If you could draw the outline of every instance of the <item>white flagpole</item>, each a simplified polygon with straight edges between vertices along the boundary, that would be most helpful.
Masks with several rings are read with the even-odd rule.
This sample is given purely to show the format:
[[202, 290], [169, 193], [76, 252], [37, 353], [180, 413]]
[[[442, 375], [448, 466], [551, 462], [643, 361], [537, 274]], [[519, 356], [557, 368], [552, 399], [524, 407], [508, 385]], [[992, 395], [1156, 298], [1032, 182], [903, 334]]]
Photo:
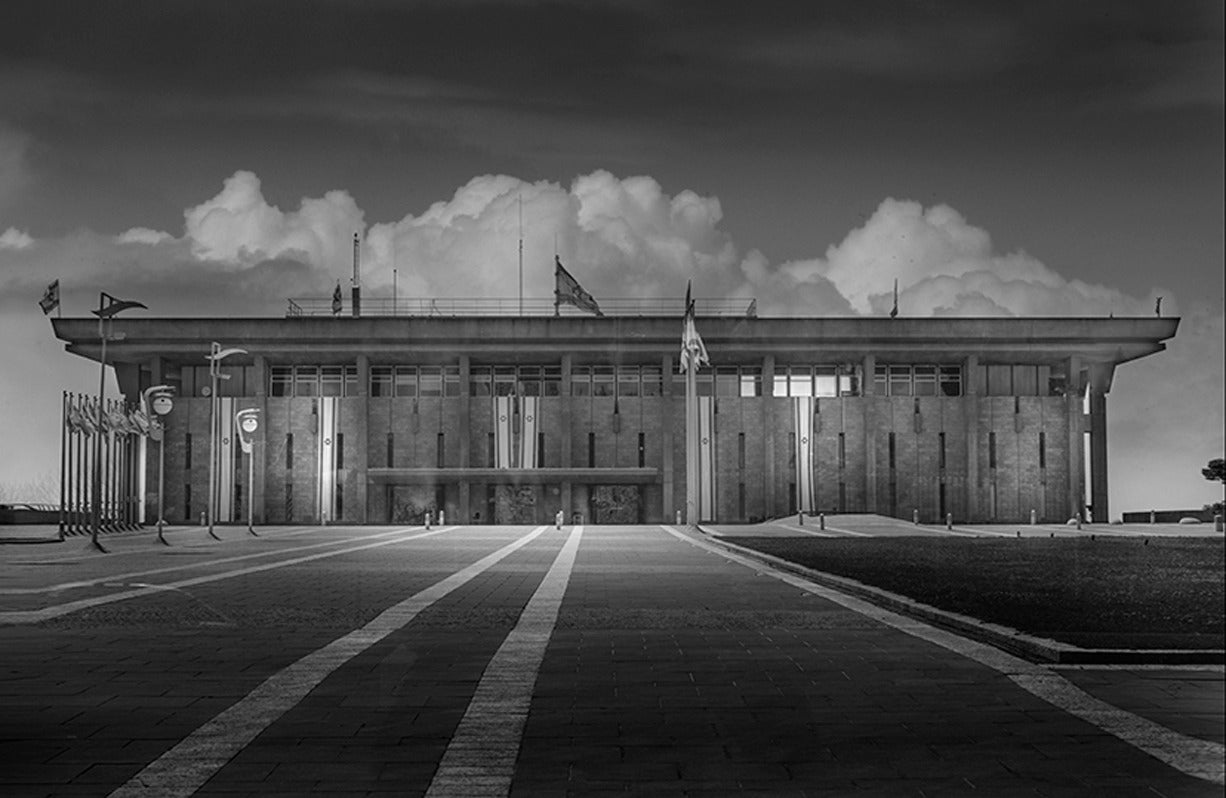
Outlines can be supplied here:
[[696, 384], [696, 359], [693, 347], [687, 347], [689, 352], [686, 376], [686, 437], [687, 471], [686, 477], [687, 493], [687, 524], [694, 525], [698, 523], [700, 464], [700, 456], [698, 442], [698, 422]]

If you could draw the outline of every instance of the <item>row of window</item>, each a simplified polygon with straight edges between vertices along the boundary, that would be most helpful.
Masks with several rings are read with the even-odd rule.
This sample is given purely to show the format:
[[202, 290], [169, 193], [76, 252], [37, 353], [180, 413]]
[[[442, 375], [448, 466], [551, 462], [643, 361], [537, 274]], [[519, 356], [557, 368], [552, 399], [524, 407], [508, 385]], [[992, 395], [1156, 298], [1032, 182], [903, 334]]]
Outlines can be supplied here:
[[[369, 392], [372, 397], [560, 396], [562, 375], [561, 366], [481, 366], [471, 368], [467, 388], [461, 384], [460, 366], [397, 366], [371, 366]], [[922, 364], [878, 364], [872, 377], [877, 396], [961, 396], [968, 390], [962, 366]], [[770, 394], [777, 397], [821, 397], [860, 396], [864, 377], [858, 364], [782, 365], [776, 368]], [[570, 376], [571, 396], [630, 397], [662, 395], [664, 375], [659, 366], [600, 366], [573, 366]], [[1067, 389], [1067, 376], [1057, 367], [1041, 365], [980, 365], [970, 376], [980, 396], [1063, 395]], [[302, 365], [270, 367], [270, 395], [279, 397], [354, 396], [358, 394], [357, 366], [326, 366]], [[761, 367], [720, 366], [702, 370], [696, 375], [697, 393], [704, 396], [750, 397], [763, 396], [763, 376]], [[218, 394], [224, 396], [254, 395], [253, 367], [247, 366], [221, 369], [229, 379], [218, 381]], [[208, 395], [204, 388], [212, 384], [207, 367], [183, 367], [180, 374], [183, 396]], [[675, 393], [682, 392], [686, 376], [677, 372], [671, 375]]]

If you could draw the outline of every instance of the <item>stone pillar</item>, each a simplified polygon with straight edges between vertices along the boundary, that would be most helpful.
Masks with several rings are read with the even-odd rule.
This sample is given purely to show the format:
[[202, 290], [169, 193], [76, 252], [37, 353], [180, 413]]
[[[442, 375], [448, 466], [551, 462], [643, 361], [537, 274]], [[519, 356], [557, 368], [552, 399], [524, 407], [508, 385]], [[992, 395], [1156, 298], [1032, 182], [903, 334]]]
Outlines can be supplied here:
[[369, 523], [368, 488], [368, 470], [371, 453], [369, 449], [369, 421], [370, 407], [369, 400], [370, 368], [369, 357], [364, 353], [359, 353], [356, 360], [357, 382], [357, 393], [350, 403], [357, 408], [356, 416], [357, 454], [354, 461], [357, 522], [363, 524]]
[[262, 355], [256, 355], [253, 360], [254, 400], [253, 406], [260, 411], [260, 425], [262, 433], [258, 438], [252, 456], [259, 455], [254, 470], [250, 500], [253, 511], [253, 524], [265, 524], [268, 515], [267, 500], [267, 482], [266, 477], [270, 462], [269, 430], [270, 426], [268, 416], [269, 369], [267, 358]]
[[1068, 511], [1071, 517], [1084, 512], [1085, 487], [1084, 478], [1084, 426], [1083, 393], [1085, 382], [1082, 377], [1082, 365], [1079, 357], [1071, 356], [1067, 361], [1068, 374], [1066, 400], [1067, 404], [1068, 434]]
[[979, 361], [977, 355], [970, 355], [963, 360], [963, 369], [965, 450], [966, 471], [963, 500], [965, 521], [974, 522], [982, 520], [980, 497], [983, 489], [980, 482], [979, 447], [979, 426], [980, 404], [977, 375]]
[[762, 392], [761, 403], [764, 455], [763, 484], [763, 512], [765, 519], [790, 512], [790, 508], [785, 508], [783, 512], [779, 512], [776, 505], [777, 487], [777, 474], [775, 452], [775, 438], [776, 434], [774, 398], [773, 390], [776, 364], [774, 355], [767, 355], [763, 358], [762, 369]]
[[672, 382], [673, 359], [670, 353], [661, 357], [662, 380], [660, 407], [661, 418], [662, 472], [662, 502], [661, 511], [666, 523], [672, 523], [675, 519], [674, 495], [675, 479], [673, 468], [674, 423]]
[[1090, 490], [1094, 521], [1098, 523], [1110, 523], [1109, 508], [1107, 445], [1107, 409], [1106, 396], [1110, 389], [1113, 375], [1114, 365], [1109, 364], [1096, 364], [1091, 368], [1089, 385], [1090, 395], [1089, 421], [1090, 427], [1090, 473], [1091, 481]]
[[[459, 410], [459, 468], [466, 469], [470, 467], [471, 453], [471, 412], [470, 401], [471, 362], [469, 355], [460, 355], [459, 360], [459, 372], [460, 396], [456, 397]], [[471, 487], [467, 476], [461, 476], [458, 485], [458, 510], [459, 516], [455, 521], [461, 524], [471, 523]]]
[[[572, 457], [573, 451], [572, 406], [571, 385], [572, 355], [565, 352], [561, 357], [560, 406], [560, 467], [568, 469], [575, 466]], [[572, 498], [572, 483], [567, 479], [560, 484], [560, 500], [565, 516], [565, 521], [568, 525], [575, 509]]]
[[876, 359], [873, 354], [864, 355], [862, 363], [862, 382], [863, 444], [865, 460], [864, 483], [865, 509], [870, 513], [878, 513], [878, 497], [877, 460], [875, 418], [876, 404], [876, 385], [875, 381]]

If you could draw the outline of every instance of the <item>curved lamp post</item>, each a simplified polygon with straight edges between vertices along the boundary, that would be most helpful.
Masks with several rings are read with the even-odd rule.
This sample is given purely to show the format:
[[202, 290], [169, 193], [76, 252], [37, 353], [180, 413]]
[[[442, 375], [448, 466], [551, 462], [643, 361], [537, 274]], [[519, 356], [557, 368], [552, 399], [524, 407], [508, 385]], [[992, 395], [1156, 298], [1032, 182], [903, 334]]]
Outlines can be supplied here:
[[258, 536], [254, 530], [253, 521], [254, 499], [253, 485], [254, 477], [254, 451], [255, 435], [259, 427], [259, 416], [261, 411], [255, 407], [238, 411], [235, 415], [235, 420], [239, 435], [242, 451], [248, 455], [248, 486], [247, 490], [248, 530], [251, 535]]
[[159, 443], [157, 523], [158, 541], [165, 545], [169, 545], [163, 536], [164, 523], [164, 468], [165, 426], [162, 420], [173, 408], [174, 388], [168, 385], [157, 385], [147, 389], [141, 394], [145, 412], [150, 421], [150, 437]]
[[[100, 365], [100, 380], [97, 423], [100, 438], [102, 434], [105, 399], [106, 350], [106, 344], [108, 339], [107, 322], [120, 312], [134, 308], [148, 309], [146, 305], [136, 301], [120, 300], [104, 292], [100, 292], [99, 308], [90, 312], [99, 317], [99, 335], [101, 342]], [[91, 544], [104, 554], [107, 550], [99, 543], [98, 537], [101, 520], [101, 472], [102, 468], [101, 455], [102, 446], [100, 440], [94, 450], [91, 498]]]
[[229, 375], [220, 374], [220, 363], [224, 358], [237, 354], [247, 354], [246, 350], [239, 348], [231, 348], [223, 349], [219, 342], [211, 342], [211, 353], [205, 356], [210, 362], [211, 393], [210, 398], [210, 444], [209, 477], [208, 532], [213, 539], [220, 540], [214, 531], [217, 497], [216, 493], [217, 441], [219, 422], [217, 408], [218, 380], [229, 379]]

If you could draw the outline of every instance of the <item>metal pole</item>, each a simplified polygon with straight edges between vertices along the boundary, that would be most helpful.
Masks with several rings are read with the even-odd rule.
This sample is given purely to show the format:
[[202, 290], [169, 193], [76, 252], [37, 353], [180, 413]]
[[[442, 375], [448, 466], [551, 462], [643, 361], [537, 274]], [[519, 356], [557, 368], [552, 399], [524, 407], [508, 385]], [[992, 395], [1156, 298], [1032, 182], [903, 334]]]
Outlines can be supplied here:
[[164, 499], [164, 456], [166, 428], [163, 425], [161, 428], [161, 439], [159, 443], [158, 489], [158, 502], [157, 506], [158, 518], [157, 524], [158, 536], [159, 541], [165, 545], [169, 545], [163, 536], [164, 522], [164, 507], [163, 503]]
[[248, 507], [248, 532], [254, 536], [259, 536], [254, 532], [253, 519], [254, 497], [253, 492], [254, 468], [254, 455], [255, 441], [251, 440], [251, 451], [248, 455], [249, 465], [249, 472], [247, 501]]
[[[217, 429], [217, 359], [210, 359], [210, 374], [211, 382], [210, 405], [210, 446], [208, 507], [207, 511], [208, 523], [208, 533], [214, 540], [221, 540], [214, 531], [216, 501]], [[212, 354], [216, 355], [220, 347], [215, 341], [212, 345]]]
[[67, 421], [67, 392], [62, 392], [61, 411], [61, 447], [60, 470], [60, 491], [59, 510], [58, 541], [63, 542], [65, 533], [66, 511], [66, 486], [68, 426]]
[[[101, 488], [102, 450], [101, 441], [103, 422], [105, 388], [106, 338], [105, 317], [99, 317], [99, 333], [101, 340], [99, 392], [98, 409], [98, 434], [99, 440], [94, 449], [91, 502], [91, 545], [106, 554], [106, 549], [97, 541], [101, 519]], [[103, 309], [101, 296], [99, 308]]]

